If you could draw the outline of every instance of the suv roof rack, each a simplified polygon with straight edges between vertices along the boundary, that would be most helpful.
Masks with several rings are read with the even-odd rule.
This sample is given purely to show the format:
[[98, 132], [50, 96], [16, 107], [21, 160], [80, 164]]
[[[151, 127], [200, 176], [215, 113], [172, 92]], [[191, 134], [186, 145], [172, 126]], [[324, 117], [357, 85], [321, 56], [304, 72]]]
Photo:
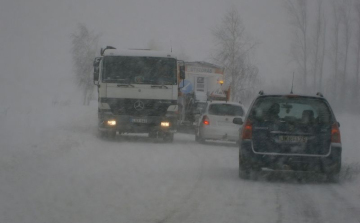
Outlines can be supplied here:
[[259, 95], [264, 95], [264, 91], [262, 89], [260, 92], [259, 90]]
[[316, 95], [320, 97], [324, 97], [322, 93], [321, 92], [317, 92]]

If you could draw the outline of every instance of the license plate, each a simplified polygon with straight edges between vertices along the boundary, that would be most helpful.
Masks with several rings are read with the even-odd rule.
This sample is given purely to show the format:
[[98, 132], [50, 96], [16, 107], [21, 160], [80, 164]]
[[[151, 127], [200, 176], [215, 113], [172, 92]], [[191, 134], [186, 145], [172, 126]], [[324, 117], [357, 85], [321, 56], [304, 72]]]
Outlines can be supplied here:
[[147, 123], [147, 119], [132, 119], [132, 122], [135, 123]]
[[279, 136], [279, 141], [282, 142], [293, 142], [306, 143], [307, 141], [307, 137], [301, 136]]

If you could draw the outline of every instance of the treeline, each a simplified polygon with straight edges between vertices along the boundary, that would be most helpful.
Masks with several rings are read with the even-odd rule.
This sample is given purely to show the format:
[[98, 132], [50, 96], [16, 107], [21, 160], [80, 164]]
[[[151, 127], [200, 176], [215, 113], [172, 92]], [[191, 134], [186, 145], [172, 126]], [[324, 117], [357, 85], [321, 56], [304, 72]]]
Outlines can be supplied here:
[[297, 82], [305, 92], [314, 92], [319, 91], [323, 92], [330, 101], [338, 110], [349, 110], [360, 112], [360, 84], [359, 80], [360, 64], [360, 1], [356, 0], [286, 0], [285, 7], [288, 13], [293, 36], [291, 48], [291, 57], [296, 66]]

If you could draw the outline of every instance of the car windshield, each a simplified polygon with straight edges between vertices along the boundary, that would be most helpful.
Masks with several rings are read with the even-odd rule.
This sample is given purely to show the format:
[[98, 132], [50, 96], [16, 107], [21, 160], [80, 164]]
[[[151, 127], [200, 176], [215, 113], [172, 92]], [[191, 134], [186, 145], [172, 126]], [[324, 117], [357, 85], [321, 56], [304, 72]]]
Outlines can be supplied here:
[[234, 105], [230, 104], [225, 104], [211, 104], [208, 111], [210, 115], [227, 116], [243, 116], [244, 114], [244, 112], [241, 106]]
[[250, 118], [259, 121], [280, 121], [300, 123], [317, 124], [329, 124], [333, 121], [332, 114], [327, 104], [324, 100], [315, 98], [303, 97], [262, 97], [257, 100], [254, 105], [250, 113]]
[[103, 74], [102, 81], [108, 83], [117, 83], [140, 84], [170, 85], [176, 84], [176, 68], [177, 68], [175, 59], [168, 58], [146, 57], [107, 56], [106, 56], [103, 62]]

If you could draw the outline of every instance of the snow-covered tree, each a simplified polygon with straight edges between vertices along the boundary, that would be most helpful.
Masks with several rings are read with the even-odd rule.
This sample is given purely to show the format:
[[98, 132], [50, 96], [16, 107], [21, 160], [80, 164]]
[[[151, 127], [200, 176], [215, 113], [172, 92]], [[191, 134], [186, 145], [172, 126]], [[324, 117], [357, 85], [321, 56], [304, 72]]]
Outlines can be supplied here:
[[99, 35], [89, 31], [85, 24], [79, 24], [77, 28], [76, 32], [71, 35], [72, 42], [71, 53], [72, 51], [73, 66], [78, 86], [80, 87], [83, 93], [83, 101], [84, 105], [88, 105], [92, 97], [94, 87], [93, 82], [92, 76], [93, 72], [93, 61], [96, 55], [97, 50], [98, 46]]
[[225, 15], [220, 25], [213, 30], [213, 35], [215, 39], [215, 46], [217, 47], [215, 53], [214, 61], [224, 67], [225, 67], [225, 76], [226, 82], [230, 84], [231, 90], [231, 99], [234, 101], [244, 101], [253, 90], [254, 85], [257, 81], [258, 69], [255, 65], [251, 64], [250, 58], [255, 47], [256, 43], [251, 40], [246, 34], [244, 25], [243, 24], [239, 13], [236, 9], [232, 8]]

